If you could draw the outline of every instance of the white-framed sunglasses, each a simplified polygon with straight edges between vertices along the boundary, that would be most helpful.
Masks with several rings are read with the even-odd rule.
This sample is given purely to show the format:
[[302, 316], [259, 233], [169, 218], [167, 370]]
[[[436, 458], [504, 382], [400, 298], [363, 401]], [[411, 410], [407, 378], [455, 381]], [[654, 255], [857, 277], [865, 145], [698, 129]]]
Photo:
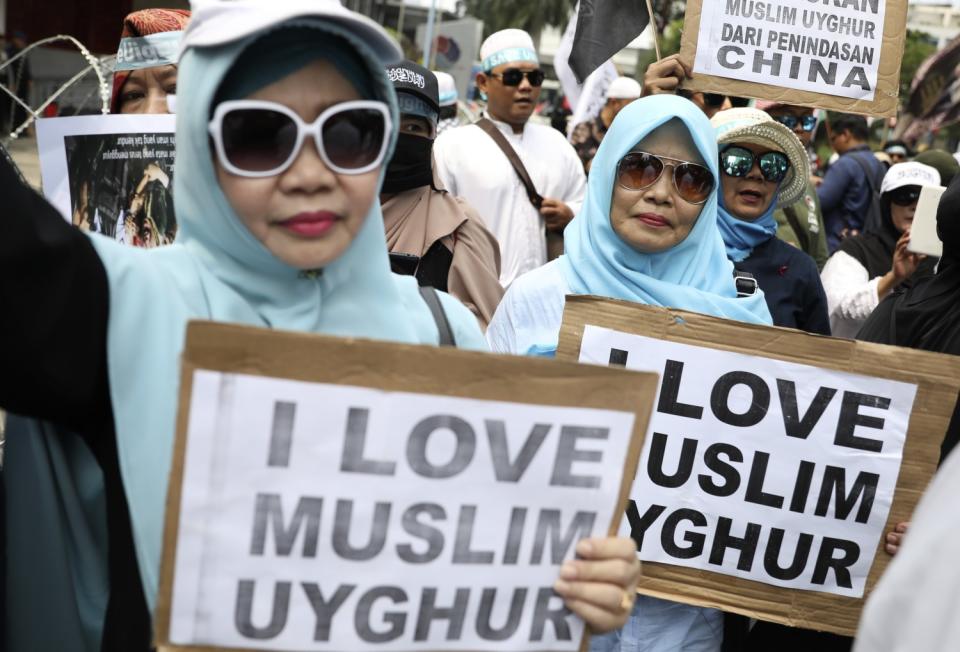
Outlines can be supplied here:
[[372, 171], [382, 164], [393, 127], [388, 106], [384, 102], [365, 100], [342, 102], [329, 107], [311, 124], [306, 123], [295, 111], [282, 104], [260, 100], [231, 100], [218, 105], [208, 126], [220, 164], [231, 174], [244, 177], [261, 178], [280, 175], [292, 165], [300, 153], [306, 138], [312, 135], [322, 160], [335, 174], [358, 175]]

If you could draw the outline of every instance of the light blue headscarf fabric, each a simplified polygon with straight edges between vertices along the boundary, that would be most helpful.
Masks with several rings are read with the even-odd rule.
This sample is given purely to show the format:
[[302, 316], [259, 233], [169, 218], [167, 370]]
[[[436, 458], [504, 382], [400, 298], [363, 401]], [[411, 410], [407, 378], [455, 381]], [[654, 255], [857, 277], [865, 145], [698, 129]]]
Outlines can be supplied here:
[[776, 197], [771, 203], [767, 210], [761, 217], [754, 221], [742, 220], [733, 215], [726, 209], [722, 193], [720, 193], [718, 211], [718, 226], [726, 248], [728, 258], [734, 262], [741, 262], [750, 256], [756, 247], [776, 236], [778, 226], [774, 216], [777, 205]]
[[693, 229], [684, 241], [669, 250], [654, 254], [639, 253], [620, 238], [611, 226], [610, 211], [618, 162], [644, 137], [673, 118], [678, 118], [688, 129], [697, 148], [715, 178], [719, 178], [719, 160], [715, 131], [700, 109], [687, 100], [672, 95], [661, 95], [634, 101], [619, 113], [604, 138], [593, 162], [583, 209], [565, 230], [566, 255], [559, 259], [564, 277], [574, 294], [590, 294], [659, 306], [677, 308], [751, 323], [772, 324], [762, 292], [746, 298], [737, 298], [732, 264], [728, 259], [717, 225], [717, 189], [709, 196]]
[[[216, 90], [238, 57], [262, 33], [232, 44], [186, 51], [181, 60], [178, 79], [177, 148], [174, 199], [180, 228], [176, 244], [150, 251], [120, 246], [108, 238], [92, 238], [107, 271], [110, 293], [108, 336], [108, 367], [120, 467], [129, 506], [137, 557], [148, 606], [153, 610], [157, 593], [167, 481], [171, 463], [179, 382], [179, 361], [188, 320], [202, 319], [300, 331], [411, 343], [438, 344], [438, 329], [412, 277], [399, 277], [390, 272], [381, 209], [375, 200], [360, 231], [347, 252], [317, 275], [303, 274], [276, 258], [241, 224], [218, 185], [208, 141], [207, 126]], [[378, 60], [368, 46], [344, 28], [318, 18], [299, 19], [284, 26], [312, 26], [324, 33], [346, 39], [365, 63], [379, 97], [389, 102], [395, 126], [398, 118], [396, 99], [384, 67], [395, 62]], [[460, 347], [486, 348], [476, 318], [459, 303], [443, 294], [442, 301]], [[393, 131], [390, 153], [397, 138]]]

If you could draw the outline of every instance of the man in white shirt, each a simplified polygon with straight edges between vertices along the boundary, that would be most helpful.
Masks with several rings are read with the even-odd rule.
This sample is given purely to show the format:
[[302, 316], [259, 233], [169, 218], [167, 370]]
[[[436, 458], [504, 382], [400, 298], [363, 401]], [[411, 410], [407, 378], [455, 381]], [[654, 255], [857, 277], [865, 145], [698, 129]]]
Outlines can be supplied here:
[[486, 115], [506, 138], [523, 163], [537, 191], [545, 199], [539, 212], [533, 205], [522, 182], [507, 157], [492, 138], [478, 126], [470, 125], [448, 131], [437, 139], [434, 150], [437, 171], [446, 189], [463, 198], [477, 210], [499, 242], [502, 256], [501, 284], [506, 287], [522, 274], [547, 263], [546, 229], [561, 233], [582, 205], [586, 189], [586, 179], [578, 156], [563, 134], [547, 126], [528, 123], [539, 98], [543, 77], [531, 36], [522, 30], [510, 29], [492, 34], [481, 47], [484, 72], [477, 74], [477, 86], [488, 99]]

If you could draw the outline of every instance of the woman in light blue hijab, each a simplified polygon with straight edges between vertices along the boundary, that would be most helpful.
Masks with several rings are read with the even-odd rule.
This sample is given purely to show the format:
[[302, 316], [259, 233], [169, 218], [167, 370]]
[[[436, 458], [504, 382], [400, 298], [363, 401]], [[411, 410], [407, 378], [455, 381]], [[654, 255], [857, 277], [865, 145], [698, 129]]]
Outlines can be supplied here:
[[700, 109], [685, 99], [666, 95], [640, 99], [621, 111], [609, 129], [593, 162], [584, 208], [565, 231], [565, 256], [518, 279], [509, 289], [486, 333], [493, 351], [521, 354], [553, 355], [556, 351], [565, 294], [588, 294], [687, 310], [751, 323], [770, 324], [770, 317], [761, 293], [739, 299], [732, 264], [728, 261], [717, 223], [718, 156], [715, 132]]
[[[233, 0], [198, 4], [185, 37], [180, 67], [174, 202], [180, 227], [176, 243], [163, 249], [137, 250], [71, 228], [40, 196], [22, 187], [10, 166], [0, 161], [0, 189], [6, 201], [0, 227], [0, 304], [18, 318], [0, 321], [0, 368], [10, 372], [0, 376], [0, 408], [66, 425], [89, 442], [105, 474], [111, 557], [127, 561], [125, 573], [111, 573], [110, 600], [102, 643], [104, 649], [147, 650], [158, 585], [164, 511], [172, 453], [179, 382], [179, 362], [188, 321], [198, 319], [415, 344], [439, 345], [442, 320], [429, 308], [414, 279], [391, 274], [377, 193], [397, 136], [398, 110], [386, 66], [402, 58], [396, 44], [376, 23], [344, 9], [337, 0]], [[607, 630], [624, 622], [621, 595], [632, 595], [639, 572], [627, 540], [609, 539], [585, 543], [589, 559], [575, 562], [563, 574], [574, 612], [588, 604], [589, 622]], [[462, 348], [487, 348], [475, 316], [453, 299], [443, 294], [438, 299], [454, 340]], [[586, 583], [576, 574], [615, 559], [625, 562], [619, 575]], [[606, 605], [593, 606], [598, 586]]]
[[[733, 265], [728, 261], [717, 223], [718, 158], [715, 132], [701, 110], [685, 99], [663, 95], [635, 101], [617, 116], [603, 141], [592, 166], [584, 208], [565, 231], [566, 256], [519, 278], [509, 289], [486, 334], [495, 352], [553, 356], [556, 351], [566, 294], [589, 294], [660, 306], [678, 308], [751, 323], [768, 324], [772, 322], [761, 292], [739, 299], [735, 283]], [[721, 612], [639, 595], [630, 618], [623, 630], [592, 639], [592, 652], [679, 650], [687, 652], [714, 652], [720, 650], [723, 628]]]

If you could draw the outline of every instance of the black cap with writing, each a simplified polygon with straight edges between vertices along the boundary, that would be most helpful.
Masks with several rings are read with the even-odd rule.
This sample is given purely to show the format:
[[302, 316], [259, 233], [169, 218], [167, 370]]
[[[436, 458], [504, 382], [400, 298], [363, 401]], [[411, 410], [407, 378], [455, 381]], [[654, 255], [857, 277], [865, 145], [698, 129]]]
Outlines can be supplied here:
[[397, 92], [409, 93], [425, 101], [435, 112], [439, 113], [439, 88], [436, 76], [428, 69], [409, 60], [405, 60], [399, 64], [387, 67], [388, 76]]

